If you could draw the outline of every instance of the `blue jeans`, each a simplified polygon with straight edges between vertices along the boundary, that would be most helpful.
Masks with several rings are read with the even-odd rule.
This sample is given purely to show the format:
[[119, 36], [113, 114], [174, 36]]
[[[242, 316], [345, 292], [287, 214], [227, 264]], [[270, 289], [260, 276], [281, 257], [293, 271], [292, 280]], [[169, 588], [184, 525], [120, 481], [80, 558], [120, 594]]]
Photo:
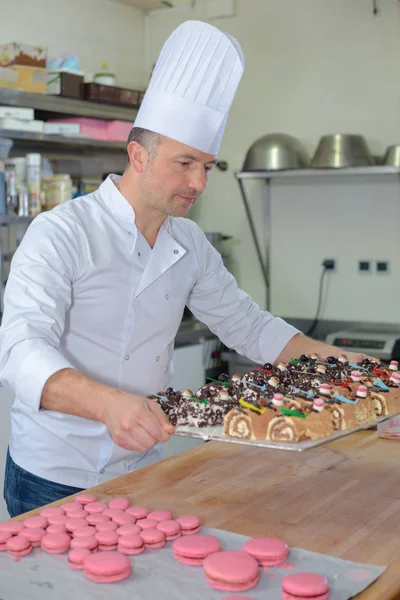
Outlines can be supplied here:
[[7, 451], [6, 467], [5, 472], [4, 496], [9, 514], [13, 517], [51, 503], [82, 491], [82, 489], [55, 483], [34, 475], [19, 467], [11, 458], [9, 451]]

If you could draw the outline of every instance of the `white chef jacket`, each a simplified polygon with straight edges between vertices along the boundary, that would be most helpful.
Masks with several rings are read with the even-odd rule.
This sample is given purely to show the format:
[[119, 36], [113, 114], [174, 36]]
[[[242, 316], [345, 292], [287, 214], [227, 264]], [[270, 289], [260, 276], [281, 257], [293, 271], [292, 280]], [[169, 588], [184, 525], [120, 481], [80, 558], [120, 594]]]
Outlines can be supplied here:
[[[0, 381], [14, 391], [16, 398], [11, 410], [10, 452], [14, 461], [29, 472], [49, 480], [76, 487], [87, 488], [151, 463], [161, 457], [160, 444], [144, 454], [124, 450], [113, 443], [105, 424], [40, 408], [42, 390], [48, 378], [61, 369], [72, 368], [102, 383], [134, 393], [147, 395], [166, 388], [171, 382], [174, 341], [186, 306], [228, 346], [258, 363], [273, 362], [298, 330], [259, 308], [238, 286], [234, 278], [225, 268], [220, 256], [194, 222], [189, 219], [168, 217], [161, 227], [153, 250], [148, 246], [136, 227], [134, 210], [116, 186], [117, 176], [110, 176], [94, 193], [68, 202], [38, 216], [30, 226], [14, 256], [5, 294], [5, 308], [0, 333]], [[141, 240], [145, 256], [138, 249]]]

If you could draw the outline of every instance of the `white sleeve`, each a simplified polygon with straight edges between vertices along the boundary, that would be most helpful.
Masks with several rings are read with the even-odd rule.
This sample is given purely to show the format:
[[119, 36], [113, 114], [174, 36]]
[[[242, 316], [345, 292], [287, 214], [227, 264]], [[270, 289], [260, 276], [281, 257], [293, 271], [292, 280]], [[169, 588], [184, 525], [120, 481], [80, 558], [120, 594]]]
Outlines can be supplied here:
[[188, 307], [198, 319], [206, 324], [212, 332], [216, 334], [226, 346], [233, 349], [257, 363], [274, 362], [290, 340], [300, 332], [282, 319], [260, 309], [244, 291], [240, 290], [235, 279], [224, 266], [220, 255], [207, 240], [203, 232], [194, 223], [191, 227], [192, 236], [200, 268], [200, 275], [191, 292], [187, 303]]
[[79, 270], [80, 254], [76, 227], [58, 214], [53, 212], [38, 216], [31, 224], [13, 258], [5, 292], [3, 317], [0, 332], [0, 381], [15, 392], [17, 398], [35, 411], [39, 410], [43, 388], [48, 378], [58, 371], [72, 366], [59, 350], [59, 343], [65, 327], [65, 316], [72, 303], [72, 283]]

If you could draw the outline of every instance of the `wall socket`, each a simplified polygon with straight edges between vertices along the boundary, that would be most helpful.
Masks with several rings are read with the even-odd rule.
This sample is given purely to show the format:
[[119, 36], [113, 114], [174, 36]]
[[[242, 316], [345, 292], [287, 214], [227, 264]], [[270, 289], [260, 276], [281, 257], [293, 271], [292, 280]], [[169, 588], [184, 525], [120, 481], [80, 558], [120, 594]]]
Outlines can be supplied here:
[[358, 271], [362, 274], [371, 274], [372, 272], [371, 265], [371, 261], [369, 260], [359, 260], [358, 265]]
[[328, 270], [332, 271], [335, 270], [336, 266], [336, 260], [334, 259], [328, 258], [330, 259], [324, 259], [322, 263], [322, 266], [326, 269], [324, 270]]
[[376, 261], [376, 273], [380, 275], [388, 275], [389, 273], [389, 261], [385, 261], [381, 260], [383, 261]]

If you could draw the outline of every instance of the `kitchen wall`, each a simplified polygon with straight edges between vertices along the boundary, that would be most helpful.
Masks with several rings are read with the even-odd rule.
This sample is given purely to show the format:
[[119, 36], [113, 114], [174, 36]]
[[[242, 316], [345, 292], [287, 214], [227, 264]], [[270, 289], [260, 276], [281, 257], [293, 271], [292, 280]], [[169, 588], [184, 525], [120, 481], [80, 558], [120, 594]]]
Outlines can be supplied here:
[[48, 46], [50, 56], [57, 56], [67, 53], [77, 54], [81, 61], [81, 68], [91, 73], [100, 70], [102, 61], [108, 61], [110, 69], [117, 74], [120, 86], [145, 86], [145, 72], [143, 59], [144, 25], [143, 13], [126, 5], [106, 0], [38, 0], [31, 2], [24, 0], [3, 1], [1, 5], [0, 34], [0, 42], [19, 41], [34, 44]]
[[[400, 142], [399, 103], [399, 25], [397, 0], [379, 0], [379, 15], [372, 15], [372, 2], [367, 0], [237, 0], [236, 16], [212, 21], [214, 25], [236, 36], [242, 45], [246, 59], [246, 70], [232, 110], [219, 157], [229, 162], [229, 172], [214, 172], [207, 192], [192, 215], [206, 231], [221, 230], [234, 236], [233, 253], [234, 272], [243, 288], [265, 308], [265, 293], [238, 188], [232, 172], [240, 169], [247, 149], [260, 136], [269, 132], [285, 132], [299, 138], [312, 155], [321, 134], [340, 132], [363, 133], [367, 139], [374, 154], [382, 154], [388, 144]], [[362, 200], [370, 186], [365, 181], [363, 185], [351, 187], [352, 209], [347, 196], [345, 202], [340, 190], [319, 207], [318, 197], [303, 184], [285, 192], [284, 200], [275, 202], [273, 209], [274, 253], [272, 262], [273, 310], [285, 316], [314, 317], [316, 306], [320, 263], [328, 251], [337, 258], [338, 270], [329, 287], [336, 292], [325, 305], [323, 318], [347, 318], [351, 307], [351, 318], [375, 317], [378, 313], [396, 318], [397, 302], [394, 292], [400, 281], [400, 274], [379, 280], [379, 292], [356, 303], [359, 291], [368, 291], [368, 284], [353, 269], [358, 246], [361, 242], [362, 254], [373, 259], [398, 259], [392, 243], [397, 229], [390, 223], [398, 194], [391, 186], [382, 193], [380, 185], [368, 193], [366, 210]], [[165, 39], [178, 24], [190, 18], [206, 20], [206, 0], [197, 0], [194, 9], [178, 9], [151, 14], [148, 18], [149, 47], [153, 64]], [[247, 183], [251, 204], [263, 238], [263, 186], [259, 183]], [[342, 243], [341, 231], [347, 210], [354, 224], [351, 242]], [[301, 287], [301, 303], [294, 292], [293, 281]], [[327, 249], [321, 242], [327, 235], [330, 241]], [[353, 251], [352, 268], [346, 266]], [[361, 214], [363, 227], [356, 227]], [[338, 300], [345, 295], [348, 300], [338, 304]], [[380, 204], [381, 197], [387, 198], [387, 203]], [[282, 263], [279, 248], [286, 259]], [[375, 241], [368, 247], [368, 239]]]

